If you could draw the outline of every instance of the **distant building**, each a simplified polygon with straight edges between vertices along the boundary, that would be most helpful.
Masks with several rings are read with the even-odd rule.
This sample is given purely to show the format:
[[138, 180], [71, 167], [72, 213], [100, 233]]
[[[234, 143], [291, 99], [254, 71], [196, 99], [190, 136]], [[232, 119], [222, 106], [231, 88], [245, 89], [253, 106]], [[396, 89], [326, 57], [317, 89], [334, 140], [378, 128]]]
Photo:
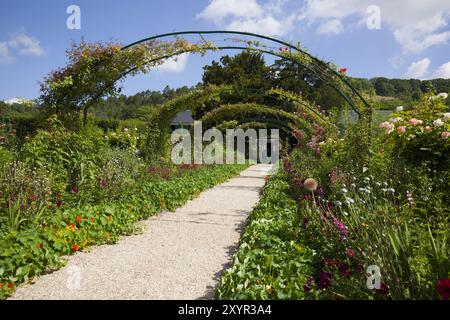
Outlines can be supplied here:
[[194, 121], [192, 113], [192, 111], [188, 110], [187, 110], [177, 114], [173, 120], [171, 121], [170, 126], [172, 130], [175, 130], [179, 128], [184, 128], [188, 129], [193, 123]]

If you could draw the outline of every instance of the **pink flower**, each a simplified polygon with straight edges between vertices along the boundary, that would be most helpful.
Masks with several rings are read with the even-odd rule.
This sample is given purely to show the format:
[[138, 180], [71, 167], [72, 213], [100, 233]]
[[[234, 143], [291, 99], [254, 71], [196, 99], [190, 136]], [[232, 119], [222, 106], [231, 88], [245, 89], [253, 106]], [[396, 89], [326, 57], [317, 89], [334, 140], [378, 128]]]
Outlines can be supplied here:
[[392, 133], [394, 130], [394, 125], [392, 123], [388, 122], [384, 122], [379, 125], [380, 128], [385, 129], [385, 133], [388, 134]]
[[340, 71], [342, 73], [346, 73], [347, 72], [347, 68], [341, 68]]
[[355, 253], [353, 249], [349, 248], [346, 250], [346, 255], [349, 257], [355, 257]]
[[316, 190], [318, 186], [318, 182], [314, 179], [313, 178], [309, 178], [305, 180], [304, 185], [305, 189], [306, 189], [311, 192]]
[[406, 132], [406, 127], [404, 126], [399, 126], [397, 129], [397, 133], [400, 134], [402, 134]]
[[423, 121], [421, 120], [419, 120], [415, 118], [411, 118], [409, 121], [409, 124], [414, 125], [414, 126], [423, 124]]
[[450, 299], [450, 279], [448, 278], [443, 278], [439, 280], [436, 286], [436, 289], [439, 294], [443, 300], [447, 300]]
[[446, 131], [443, 131], [441, 135], [442, 139], [446, 139], [445, 140], [449, 138], [450, 136], [450, 132]]

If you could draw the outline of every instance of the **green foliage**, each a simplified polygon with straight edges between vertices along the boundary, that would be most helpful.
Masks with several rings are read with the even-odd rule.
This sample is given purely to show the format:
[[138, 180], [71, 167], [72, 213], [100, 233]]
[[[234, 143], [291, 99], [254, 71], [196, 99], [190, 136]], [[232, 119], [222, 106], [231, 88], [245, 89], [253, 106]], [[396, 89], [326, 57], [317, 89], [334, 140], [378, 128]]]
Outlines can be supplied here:
[[135, 75], [139, 73], [147, 73], [153, 68], [163, 63], [164, 59], [158, 60], [154, 57], [171, 56], [180, 52], [198, 52], [203, 53], [205, 49], [211, 46], [208, 44], [196, 45], [181, 39], [177, 39], [172, 42], [149, 41], [122, 51], [122, 45], [115, 43], [87, 43], [73, 44], [71, 49], [67, 51], [69, 62], [66, 67], [54, 71], [47, 76], [41, 86], [40, 102], [45, 108], [46, 112], [50, 115], [55, 113], [62, 116], [63, 121], [67, 126], [72, 125], [75, 130], [80, 123], [74, 120], [79, 118], [79, 112], [84, 111], [86, 120], [86, 113], [91, 104], [104, 96], [119, 94], [120, 90], [117, 83], [127, 75]]
[[55, 187], [55, 193], [60, 193], [72, 188], [93, 183], [98, 172], [98, 166], [104, 160], [102, 155], [106, 150], [106, 143], [101, 131], [94, 128], [89, 128], [80, 132], [72, 132], [66, 130], [55, 116], [49, 119], [50, 130], [46, 131], [41, 130], [34, 138], [29, 140], [23, 147], [20, 156], [32, 168], [39, 170], [45, 170], [51, 174], [51, 178]]
[[299, 233], [299, 218], [295, 201], [291, 200], [288, 194], [289, 186], [282, 177], [275, 176], [270, 178], [263, 191], [261, 199], [257, 206], [252, 211], [241, 239], [239, 250], [234, 257], [234, 264], [230, 269], [226, 270], [221, 279], [217, 295], [219, 299], [304, 299], [303, 286], [306, 282], [313, 258], [313, 251], [305, 247]]

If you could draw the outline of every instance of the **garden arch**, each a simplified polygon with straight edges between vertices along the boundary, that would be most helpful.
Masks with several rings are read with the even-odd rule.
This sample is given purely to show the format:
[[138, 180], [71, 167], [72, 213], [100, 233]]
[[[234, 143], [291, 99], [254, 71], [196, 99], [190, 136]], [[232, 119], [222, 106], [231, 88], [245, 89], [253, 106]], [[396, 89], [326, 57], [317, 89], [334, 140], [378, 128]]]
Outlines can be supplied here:
[[[178, 39], [183, 36], [194, 36], [199, 37], [196, 45], [181, 48], [177, 51], [155, 57], [123, 72], [117, 78], [100, 90], [85, 104], [84, 108], [85, 116], [89, 107], [98, 99], [103, 96], [109, 84], [111, 86], [131, 73], [135, 72], [144, 65], [158, 62], [181, 55], [185, 53], [194, 53], [199, 52], [203, 54], [207, 51], [226, 50], [248, 50], [270, 55], [276, 57], [287, 60], [300, 65], [304, 67], [317, 77], [333, 88], [349, 105], [358, 115], [360, 119], [362, 119], [370, 125], [372, 114], [372, 110], [370, 105], [348, 80], [344, 74], [339, 72], [338, 68], [315, 57], [304, 50], [300, 47], [279, 39], [254, 33], [235, 31], [182, 31], [157, 35], [142, 39], [120, 48], [123, 52], [144, 44], [159, 41], [166, 38], [174, 37]], [[204, 38], [212, 35], [236, 35], [248, 37], [251, 39], [230, 39], [218, 40], [225, 42], [232, 42], [232, 44], [222, 45], [218, 45], [213, 41], [208, 41]], [[245, 43], [247, 46], [239, 46], [234, 44], [237, 42]], [[273, 46], [274, 44], [284, 46], [278, 50]], [[261, 43], [266, 40], [268, 44]]]

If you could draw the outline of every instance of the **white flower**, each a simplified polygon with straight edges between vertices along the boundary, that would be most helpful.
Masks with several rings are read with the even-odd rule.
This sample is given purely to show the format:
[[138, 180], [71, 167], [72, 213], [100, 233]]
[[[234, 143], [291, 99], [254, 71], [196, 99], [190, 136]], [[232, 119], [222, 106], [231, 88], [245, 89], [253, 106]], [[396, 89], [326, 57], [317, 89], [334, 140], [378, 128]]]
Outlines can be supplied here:
[[446, 93], [441, 93], [437, 95], [438, 98], [442, 98], [444, 100], [448, 98], [448, 94]]
[[342, 188], [341, 191], [341, 192], [345, 194], [346, 193], [348, 193], [348, 190], [346, 188]]
[[444, 125], [444, 122], [440, 119], [436, 119], [438, 120], [433, 121], [433, 125], [436, 127], [440, 127]]
[[402, 106], [398, 106], [396, 109], [397, 112], [402, 112], [404, 109], [404, 107]]
[[448, 113], [444, 113], [443, 116], [444, 121], [446, 121], [450, 120], [450, 112]]
[[399, 122], [404, 120], [402, 119], [404, 118], [399, 117], [395, 117], [397, 118], [392, 118], [388, 120], [393, 123]]

